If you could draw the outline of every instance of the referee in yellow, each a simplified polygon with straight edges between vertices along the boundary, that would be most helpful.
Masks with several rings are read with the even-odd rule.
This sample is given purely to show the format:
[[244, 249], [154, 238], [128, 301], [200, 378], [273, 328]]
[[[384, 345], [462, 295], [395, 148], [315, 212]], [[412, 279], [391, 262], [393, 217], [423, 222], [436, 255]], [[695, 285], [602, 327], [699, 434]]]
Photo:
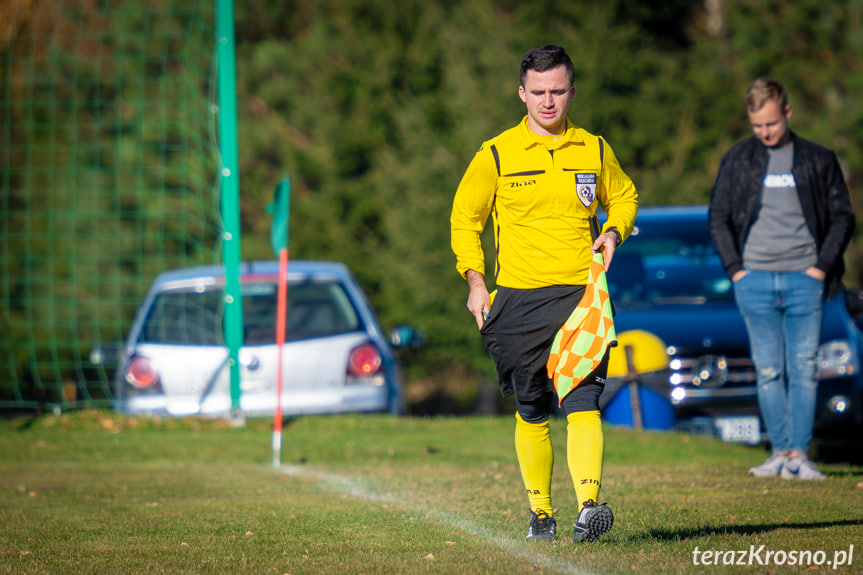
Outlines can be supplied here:
[[[497, 370], [501, 394], [516, 398], [515, 448], [531, 511], [527, 539], [553, 540], [556, 528], [550, 493], [553, 463], [549, 426], [554, 401], [558, 400], [546, 367], [552, 341], [584, 293], [593, 252], [601, 249], [607, 271], [615, 250], [632, 230], [637, 211], [637, 194], [631, 179], [623, 172], [608, 142], [570, 123], [566, 115], [575, 94], [573, 62], [561, 46], [547, 45], [528, 50], [521, 63], [518, 93], [528, 112], [519, 124], [483, 144], [470, 163], [455, 194], [451, 218], [451, 245], [457, 259], [457, 268], [469, 285], [467, 308], [472, 313]], [[601, 480], [604, 443], [598, 402], [604, 386], [608, 356], [591, 375], [562, 399], [561, 407], [567, 418], [567, 460], [579, 507], [572, 537], [573, 541], [595, 541], [613, 526], [613, 513], [606, 504], [597, 504]], [[495, 246], [494, 299], [490, 297], [485, 276], [485, 257], [479, 239], [490, 214], [493, 219]], [[591, 242], [588, 217], [596, 213], [599, 201], [609, 215], [598, 238]]]

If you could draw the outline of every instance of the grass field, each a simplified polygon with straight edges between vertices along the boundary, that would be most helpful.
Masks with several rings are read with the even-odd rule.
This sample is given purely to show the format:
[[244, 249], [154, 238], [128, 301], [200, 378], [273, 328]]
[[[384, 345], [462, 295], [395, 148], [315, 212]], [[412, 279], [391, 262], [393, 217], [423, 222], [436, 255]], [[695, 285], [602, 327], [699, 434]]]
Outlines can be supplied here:
[[271, 465], [271, 421], [254, 419], [237, 429], [222, 421], [134, 419], [99, 410], [0, 421], [0, 573], [273, 573], [277, 574], [412, 573], [863, 573], [863, 468], [844, 464], [821, 465], [830, 478], [820, 484], [747, 478], [746, 469], [767, 456], [762, 449], [724, 444], [711, 438], [610, 428], [606, 434], [606, 463], [601, 496], [616, 512], [614, 529], [596, 544], [575, 545], [569, 539], [576, 506], [566, 465], [564, 421], [551, 422], [556, 456], [553, 492], [560, 533], [554, 542], [526, 543], [527, 504], [514, 456], [512, 416], [395, 419], [384, 416], [307, 417], [286, 422], [280, 468]]

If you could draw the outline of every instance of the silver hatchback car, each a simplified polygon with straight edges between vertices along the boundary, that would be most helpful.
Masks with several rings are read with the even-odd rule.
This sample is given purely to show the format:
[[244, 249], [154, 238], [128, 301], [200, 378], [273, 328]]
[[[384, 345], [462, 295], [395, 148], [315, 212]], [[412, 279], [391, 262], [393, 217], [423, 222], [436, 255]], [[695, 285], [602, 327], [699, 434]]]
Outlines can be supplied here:
[[[280, 398], [283, 415], [326, 414], [345, 412], [385, 412], [399, 416], [404, 407], [400, 370], [392, 347], [418, 346], [422, 339], [415, 329], [403, 325], [393, 330], [392, 343], [385, 336], [362, 289], [345, 264], [333, 262], [293, 261], [289, 265], [285, 344], [283, 351], [283, 390]], [[164, 272], [155, 279], [135, 319], [120, 355], [115, 385], [115, 410], [130, 414], [181, 416], [192, 415], [228, 415], [232, 406], [228, 353], [223, 334], [224, 267], [204, 266]], [[239, 351], [240, 373], [239, 411], [249, 416], [274, 414], [276, 403], [276, 386], [279, 351], [276, 340], [278, 262], [242, 263], [240, 284], [243, 301], [244, 344]]]

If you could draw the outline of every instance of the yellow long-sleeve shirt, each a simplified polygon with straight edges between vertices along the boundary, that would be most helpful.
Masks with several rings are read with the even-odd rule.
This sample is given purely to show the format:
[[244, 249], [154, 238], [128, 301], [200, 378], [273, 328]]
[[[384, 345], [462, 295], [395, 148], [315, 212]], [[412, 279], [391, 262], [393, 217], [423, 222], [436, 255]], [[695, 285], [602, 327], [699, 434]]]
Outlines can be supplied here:
[[567, 122], [567, 130], [561, 136], [541, 137], [529, 130], [526, 116], [521, 123], [484, 143], [471, 162], [456, 192], [451, 217], [451, 246], [457, 258], [457, 269], [463, 276], [471, 269], [484, 274], [485, 263], [480, 236], [491, 213], [493, 219], [496, 254], [495, 281], [498, 286], [525, 289], [556, 285], [581, 285], [586, 283], [591, 259], [588, 217], [596, 212], [599, 200], [609, 215], [602, 231], [614, 226], [625, 240], [634, 226], [638, 203], [635, 186], [621, 168], [611, 148], [603, 139]]

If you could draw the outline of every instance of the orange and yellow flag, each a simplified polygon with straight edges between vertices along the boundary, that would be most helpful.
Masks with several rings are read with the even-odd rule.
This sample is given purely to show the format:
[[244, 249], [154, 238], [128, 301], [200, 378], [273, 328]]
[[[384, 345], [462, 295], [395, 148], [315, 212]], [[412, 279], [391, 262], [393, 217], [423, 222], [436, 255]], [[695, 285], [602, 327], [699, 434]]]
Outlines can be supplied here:
[[552, 378], [560, 401], [594, 371], [601, 362], [608, 347], [616, 345], [616, 337], [602, 254], [598, 251], [593, 254], [593, 258], [589, 270], [589, 277], [583, 296], [578, 305], [555, 336], [547, 364], [548, 375]]

